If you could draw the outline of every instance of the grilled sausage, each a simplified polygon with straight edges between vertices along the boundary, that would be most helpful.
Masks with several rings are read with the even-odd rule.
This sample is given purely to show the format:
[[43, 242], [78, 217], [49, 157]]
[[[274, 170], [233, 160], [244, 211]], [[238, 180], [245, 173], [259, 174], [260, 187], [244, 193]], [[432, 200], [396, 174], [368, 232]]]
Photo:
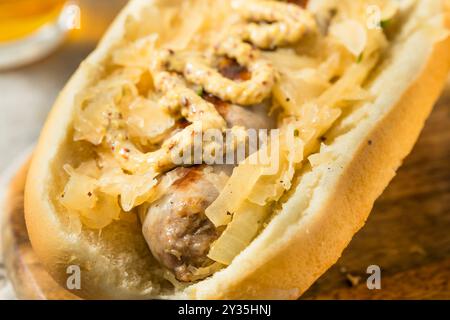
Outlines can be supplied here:
[[[195, 270], [213, 263], [207, 256], [211, 244], [221, 235], [221, 230], [217, 230], [204, 213], [207, 208], [218, 196], [221, 191], [219, 186], [211, 182], [212, 178], [223, 179], [223, 174], [229, 176], [232, 172], [233, 166], [229, 165], [211, 167], [199, 166], [187, 168], [181, 167], [174, 169], [180, 178], [171, 185], [162, 197], [151, 205], [143, 222], [143, 234], [154, 257], [166, 268], [173, 272], [178, 281], [188, 282], [196, 280]], [[204, 98], [215, 105], [216, 109], [225, 119], [229, 127], [236, 126], [257, 129], [269, 129], [274, 127], [275, 122], [268, 114], [266, 105], [261, 105], [250, 107], [241, 107], [236, 105], [225, 103], [213, 96], [205, 94]], [[218, 177], [222, 173], [222, 178]]]
[[208, 177], [217, 173], [206, 171], [204, 166], [199, 167], [185, 168], [180, 167], [176, 169], [181, 176], [167, 191], [167, 193], [150, 207], [143, 225], [143, 233], [153, 255], [165, 267], [173, 272], [178, 280], [187, 282], [195, 280], [193, 272], [198, 268], [212, 263], [206, 256], [211, 245], [221, 234], [203, 212], [216, 198], [220, 192]]

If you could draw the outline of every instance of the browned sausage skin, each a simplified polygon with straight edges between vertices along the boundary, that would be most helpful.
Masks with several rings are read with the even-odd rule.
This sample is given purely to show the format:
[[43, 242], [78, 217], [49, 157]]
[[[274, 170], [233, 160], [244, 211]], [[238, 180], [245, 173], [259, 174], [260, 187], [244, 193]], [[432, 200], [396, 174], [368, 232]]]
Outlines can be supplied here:
[[207, 171], [205, 166], [196, 166], [198, 167], [176, 169], [181, 176], [167, 191], [165, 195], [150, 207], [143, 225], [143, 233], [153, 255], [165, 267], [173, 272], [178, 280], [187, 282], [194, 281], [193, 269], [203, 267], [211, 263], [207, 256], [210, 246], [221, 234], [203, 212], [218, 197], [220, 190], [209, 180], [207, 175], [217, 174]]
[[303, 8], [306, 8], [308, 4], [309, 0], [287, 0], [288, 4], [289, 3], [295, 4]]
[[[186, 168], [182, 167], [174, 169], [176, 176], [181, 177], [171, 185], [160, 199], [152, 203], [143, 221], [143, 234], [153, 255], [164, 267], [173, 272], [177, 280], [184, 282], [190, 282], [198, 279], [195, 270], [209, 265], [213, 263], [207, 256], [211, 245], [220, 235], [222, 230], [218, 230], [206, 216], [205, 211], [209, 206], [219, 195], [222, 190], [220, 186], [211, 182], [214, 175], [230, 176], [234, 165], [207, 166], [203, 165]], [[249, 107], [243, 107], [226, 103], [211, 95], [205, 93], [204, 98], [215, 105], [219, 113], [224, 117], [229, 127], [238, 126], [255, 129], [272, 129], [275, 125], [274, 119], [268, 115], [268, 107], [264, 105]]]
[[268, 103], [263, 103], [258, 105], [247, 107], [242, 107], [237, 105], [224, 102], [214, 96], [209, 94], [205, 94], [204, 99], [213, 104], [219, 113], [225, 120], [228, 127], [239, 126], [249, 129], [272, 129], [276, 127], [275, 118], [268, 116], [269, 111], [269, 107]]

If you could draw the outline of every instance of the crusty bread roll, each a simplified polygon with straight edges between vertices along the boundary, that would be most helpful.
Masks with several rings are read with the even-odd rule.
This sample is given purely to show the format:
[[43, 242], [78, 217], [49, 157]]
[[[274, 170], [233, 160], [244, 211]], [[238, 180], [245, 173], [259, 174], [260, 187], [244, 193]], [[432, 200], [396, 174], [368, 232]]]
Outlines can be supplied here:
[[[59, 96], [43, 130], [28, 174], [25, 197], [26, 222], [32, 244], [37, 254], [56, 280], [65, 286], [68, 266], [76, 265], [81, 267], [81, 289], [72, 292], [82, 297], [114, 299], [118, 298], [221, 299], [296, 299], [337, 260], [354, 235], [364, 224], [376, 199], [394, 176], [402, 161], [411, 150], [445, 82], [450, 65], [450, 47], [448, 1], [417, 1], [403, 17], [400, 34], [390, 44], [389, 50], [366, 85], [374, 99], [354, 112], [350, 111], [327, 132], [328, 151], [336, 155], [331, 162], [313, 167], [305, 166], [299, 173], [299, 181], [284, 199], [282, 207], [253, 241], [230, 264], [207, 279], [195, 283], [174, 286], [164, 279], [164, 271], [152, 256], [141, 233], [139, 220], [134, 219], [118, 220], [99, 231], [79, 227], [56, 200], [68, 178], [61, 168], [68, 163], [76, 165], [93, 155], [86, 143], [72, 141], [73, 129], [74, 99], [79, 92], [97, 82], [115, 47], [129, 37], [140, 32], [158, 32], [156, 20], [170, 10], [185, 10], [199, 1], [163, 0], [146, 1], [134, 0], [120, 14], [96, 49], [82, 64]], [[324, 1], [310, 1], [311, 6]]]

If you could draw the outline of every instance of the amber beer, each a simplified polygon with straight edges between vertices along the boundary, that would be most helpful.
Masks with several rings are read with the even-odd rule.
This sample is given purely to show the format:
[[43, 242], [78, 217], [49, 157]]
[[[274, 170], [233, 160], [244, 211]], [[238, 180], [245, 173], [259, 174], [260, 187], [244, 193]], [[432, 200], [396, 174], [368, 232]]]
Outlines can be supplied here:
[[53, 22], [57, 20], [67, 0], [0, 0], [0, 43], [13, 41], [21, 39], [31, 35], [45, 25]]

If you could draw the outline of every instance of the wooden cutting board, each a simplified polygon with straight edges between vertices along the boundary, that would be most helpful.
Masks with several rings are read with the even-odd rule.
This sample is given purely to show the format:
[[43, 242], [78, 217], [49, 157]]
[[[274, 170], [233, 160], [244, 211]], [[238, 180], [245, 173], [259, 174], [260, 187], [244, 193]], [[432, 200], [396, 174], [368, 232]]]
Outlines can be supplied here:
[[12, 283], [18, 299], [23, 299], [30, 300], [79, 299], [77, 297], [62, 288], [53, 280], [40, 263], [33, 251], [28, 235], [24, 218], [23, 197], [25, 181], [28, 167], [27, 162], [20, 170], [12, 181], [7, 197], [8, 200], [5, 206], [4, 218], [1, 232], [2, 238], [0, 242], [3, 246], [4, 262], [8, 277]]
[[[372, 212], [365, 226], [354, 238], [336, 265], [320, 278], [302, 298], [309, 299], [450, 299], [450, 84], [436, 105], [413, 151], [404, 162], [397, 175], [376, 203]], [[381, 290], [369, 290], [365, 282], [369, 276], [366, 272], [369, 265], [378, 265], [381, 269]]]
[[[336, 265], [319, 279], [302, 298], [307, 299], [450, 299], [450, 91], [448, 88], [437, 104], [413, 152], [406, 160], [395, 179], [377, 202], [365, 227], [357, 234]], [[19, 299], [77, 299], [77, 297], [58, 286], [44, 270], [34, 254], [29, 241], [23, 215], [23, 188], [26, 170], [22, 170], [13, 181], [13, 193], [4, 217], [5, 221], [3, 233], [6, 267]], [[367, 288], [366, 281], [369, 276], [366, 272], [369, 265], [378, 265], [381, 269], [381, 290], [371, 290]]]

